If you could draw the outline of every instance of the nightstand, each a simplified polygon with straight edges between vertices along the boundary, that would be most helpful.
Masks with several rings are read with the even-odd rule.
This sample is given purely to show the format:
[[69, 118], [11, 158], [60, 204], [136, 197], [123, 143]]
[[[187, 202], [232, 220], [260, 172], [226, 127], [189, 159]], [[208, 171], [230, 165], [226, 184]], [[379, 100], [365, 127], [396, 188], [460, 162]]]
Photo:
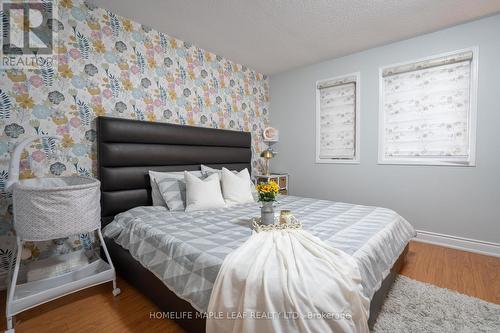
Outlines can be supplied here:
[[288, 195], [288, 190], [289, 178], [288, 174], [284, 173], [271, 173], [271, 175], [260, 175], [258, 174], [254, 176], [254, 177], [256, 184], [267, 182], [271, 180], [275, 181], [278, 185], [280, 190], [279, 193], [284, 195]]

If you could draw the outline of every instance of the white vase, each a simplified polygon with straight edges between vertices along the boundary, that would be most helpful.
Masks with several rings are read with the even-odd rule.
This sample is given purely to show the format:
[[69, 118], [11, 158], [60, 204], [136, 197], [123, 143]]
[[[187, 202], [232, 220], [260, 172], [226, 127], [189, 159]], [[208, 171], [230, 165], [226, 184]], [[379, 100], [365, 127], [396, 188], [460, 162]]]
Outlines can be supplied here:
[[266, 225], [270, 225], [274, 224], [274, 203], [272, 202], [262, 202], [261, 211], [261, 224]]

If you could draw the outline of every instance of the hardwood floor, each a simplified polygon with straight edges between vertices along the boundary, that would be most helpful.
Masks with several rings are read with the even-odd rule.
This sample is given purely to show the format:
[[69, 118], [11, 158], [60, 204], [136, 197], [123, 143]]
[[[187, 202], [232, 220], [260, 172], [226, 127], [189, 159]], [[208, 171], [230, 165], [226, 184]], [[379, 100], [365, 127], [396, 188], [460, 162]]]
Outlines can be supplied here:
[[[117, 297], [112, 296], [112, 287], [110, 283], [90, 288], [53, 301], [19, 314], [15, 318], [15, 333], [56, 333], [68, 332], [81, 333], [97, 332], [116, 333], [141, 333], [158, 332], [173, 333], [184, 332], [175, 322], [170, 320], [150, 319], [150, 312], [158, 310], [156, 306], [124, 280], [119, 278], [118, 285], [123, 292]], [[5, 329], [5, 290], [1, 296], [1, 306], [0, 333]]]
[[[15, 328], [17, 333], [30, 332], [44, 333], [53, 332], [79, 332], [86, 333], [91, 332], [122, 333], [164, 332], [171, 333], [184, 332], [181, 328], [171, 320], [150, 319], [150, 312], [159, 311], [149, 300], [128, 284], [123, 279], [119, 279], [119, 285], [122, 290], [122, 294], [115, 298], [111, 295], [111, 283], [95, 287], [62, 298], [17, 315]], [[438, 286], [456, 290], [462, 293], [500, 304], [500, 258], [485, 256], [418, 242], [411, 242], [406, 264], [401, 270], [401, 274], [420, 281], [431, 283]], [[0, 294], [0, 310], [2, 314], [0, 321], [0, 332], [5, 328], [5, 291]]]
[[406, 263], [400, 273], [413, 279], [424, 282], [430, 283], [437, 286], [454, 290], [467, 295], [483, 299], [489, 302], [500, 304], [500, 258], [472, 253], [424, 243], [418, 242], [411, 242], [409, 251], [407, 255]]

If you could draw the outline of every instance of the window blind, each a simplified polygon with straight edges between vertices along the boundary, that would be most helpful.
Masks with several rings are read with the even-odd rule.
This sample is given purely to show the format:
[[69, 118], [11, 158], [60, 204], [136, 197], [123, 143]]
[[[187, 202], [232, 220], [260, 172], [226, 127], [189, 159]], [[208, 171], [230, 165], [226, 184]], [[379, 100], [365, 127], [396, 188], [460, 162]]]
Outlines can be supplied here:
[[356, 128], [355, 124], [356, 120], [356, 77], [347, 77], [339, 80], [327, 81], [318, 84], [319, 96], [319, 159], [354, 159], [356, 152]]
[[383, 87], [383, 108], [384, 116], [383, 153], [386, 158], [418, 158], [467, 160], [469, 153], [469, 123], [472, 52], [463, 52], [451, 56], [441, 57], [420, 62], [387, 68], [382, 71]]

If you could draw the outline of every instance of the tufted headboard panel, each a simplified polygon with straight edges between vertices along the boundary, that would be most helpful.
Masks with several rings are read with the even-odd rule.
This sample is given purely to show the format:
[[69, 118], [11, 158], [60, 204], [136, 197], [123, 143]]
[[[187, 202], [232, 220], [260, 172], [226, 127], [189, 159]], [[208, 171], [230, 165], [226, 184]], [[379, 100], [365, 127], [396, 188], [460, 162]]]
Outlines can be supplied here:
[[167, 171], [199, 170], [201, 164], [219, 168], [223, 166], [233, 170], [240, 170], [247, 168], [251, 172], [251, 133], [197, 127], [105, 117], [97, 117], [98, 178], [101, 182], [101, 214], [104, 226], [112, 220], [116, 214], [138, 206], [152, 205], [149, 175], [148, 170]]

